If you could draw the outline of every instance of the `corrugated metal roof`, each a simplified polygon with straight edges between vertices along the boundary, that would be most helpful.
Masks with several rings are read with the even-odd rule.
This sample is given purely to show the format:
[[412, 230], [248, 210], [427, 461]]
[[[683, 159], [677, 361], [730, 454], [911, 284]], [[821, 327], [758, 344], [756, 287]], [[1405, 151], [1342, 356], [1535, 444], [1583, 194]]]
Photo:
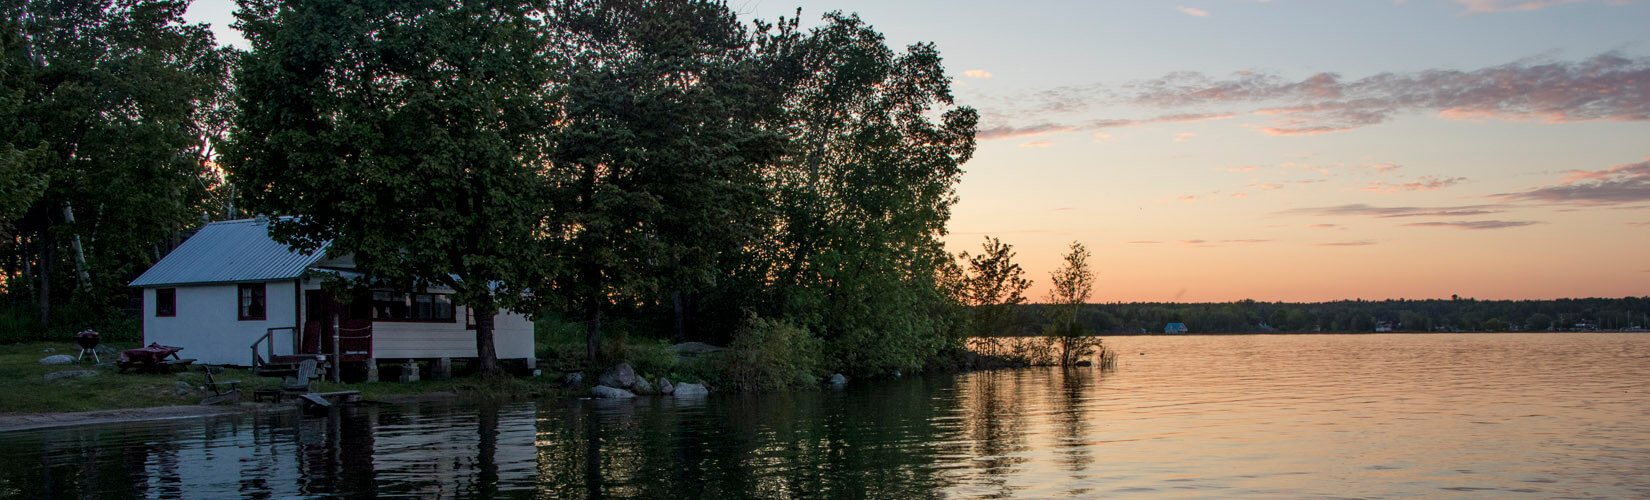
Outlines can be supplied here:
[[205, 226], [130, 284], [134, 287], [147, 287], [167, 285], [279, 280], [297, 278], [325, 254], [326, 246], [309, 253], [292, 252], [285, 244], [275, 242], [268, 236], [268, 219], [245, 219], [210, 223]]

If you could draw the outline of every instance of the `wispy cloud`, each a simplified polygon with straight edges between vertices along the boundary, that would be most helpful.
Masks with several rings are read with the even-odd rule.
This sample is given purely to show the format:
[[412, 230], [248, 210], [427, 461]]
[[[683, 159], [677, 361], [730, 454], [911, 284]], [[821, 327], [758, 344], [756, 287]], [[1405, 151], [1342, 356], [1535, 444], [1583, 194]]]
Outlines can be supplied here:
[[[1404, 112], [1432, 113], [1448, 119], [1561, 122], [1650, 120], [1650, 57], [1628, 57], [1613, 51], [1582, 60], [1535, 63], [1523, 61], [1472, 70], [1435, 69], [1401, 73], [1385, 73], [1349, 80], [1336, 73], [1320, 73], [1298, 80], [1267, 72], [1245, 71], [1219, 78], [1191, 71], [1170, 73], [1159, 78], [1120, 85], [1092, 85], [1059, 87], [1019, 98], [1011, 105], [1037, 117], [1049, 112], [1076, 112], [1098, 105], [1134, 105], [1167, 108], [1253, 106], [1246, 112], [1265, 117], [1265, 123], [1248, 125], [1261, 133], [1283, 136], [1311, 135], [1341, 132], [1383, 123]], [[1111, 126], [1139, 124], [1150, 120], [1103, 120]], [[1491, 2], [1512, 9], [1530, 2]]]
[[1490, 196], [1504, 200], [1556, 204], [1593, 205], [1611, 205], [1637, 203], [1650, 201], [1650, 159], [1642, 162], [1620, 165], [1597, 171], [1569, 171], [1567, 177], [1555, 185], [1534, 188], [1523, 192], [1494, 194]]
[[980, 129], [976, 131], [976, 139], [987, 140], [1013, 138], [1066, 132], [1074, 130], [1072, 127], [1047, 123], [1020, 127], [1002, 126]]
[[1138, 241], [1130, 241], [1129, 244], [1159, 244], [1163, 242], [1159, 241], [1140, 240]]
[[1029, 142], [1023, 143], [1018, 146], [1025, 148], [1039, 148], [1052, 146], [1054, 143], [1050, 141], [1033, 141]]
[[1260, 170], [1261, 167], [1250, 165], [1241, 165], [1239, 166], [1221, 167], [1216, 169], [1216, 170], [1228, 172], [1252, 172]]
[[1455, 217], [1485, 215], [1500, 212], [1501, 205], [1479, 205], [1444, 207], [1385, 207], [1362, 204], [1343, 205], [1323, 207], [1306, 207], [1277, 212], [1280, 215], [1335, 216], [1364, 216], [1380, 218], [1423, 217]]
[[1175, 136], [1174, 142], [1187, 142], [1197, 135], [1194, 133], [1184, 132], [1186, 133], [1180, 133]]
[[1197, 17], [1209, 17], [1210, 13], [1205, 10], [1190, 7], [1180, 6], [1176, 6], [1176, 10], [1185, 14]]
[[1248, 185], [1251, 188], [1262, 190], [1276, 190], [1281, 189], [1285, 186], [1275, 183], [1253, 183]]
[[[980, 140], [990, 140], [1069, 132], [1080, 130], [1090, 131], [1146, 125], [1170, 123], [1186, 123], [1211, 120], [1231, 119], [1237, 115], [1231, 113], [1180, 113], [1142, 119], [1106, 119], [1092, 120], [1074, 125], [1047, 123], [1042, 123], [1024, 126], [1015, 126], [1003, 125], [977, 129], [976, 138]], [[1111, 135], [1096, 133], [1096, 138], [1109, 139]]]
[[[1473, 14], [1518, 11], [1532, 11], [1547, 7], [1564, 4], [1588, 2], [1590, 0], [1455, 0], [1460, 4], [1465, 5], [1468, 9], [1462, 14]], [[1618, 5], [1626, 3], [1626, 0], [1608, 0], [1602, 3]]]
[[1447, 222], [1433, 221], [1404, 224], [1404, 226], [1421, 227], [1432, 227], [1451, 228], [1467, 230], [1492, 230], [1528, 226], [1541, 223], [1536, 221], [1516, 221], [1484, 220], [1482, 221], [1453, 221]]
[[1444, 178], [1438, 178], [1429, 176], [1413, 182], [1403, 183], [1373, 182], [1359, 190], [1364, 191], [1382, 193], [1394, 193], [1406, 191], [1432, 191], [1446, 188], [1468, 180], [1464, 177]]
[[989, 79], [994, 76], [991, 72], [983, 70], [967, 70], [962, 73], [965, 77], [976, 79]]
[[1318, 224], [1312, 224], [1307, 226], [1308, 228], [1315, 229], [1326, 229], [1345, 230], [1349, 228], [1339, 224], [1324, 223]]
[[1377, 242], [1366, 240], [1362, 240], [1358, 241], [1337, 242], [1319, 243], [1313, 246], [1324, 247], [1355, 247], [1376, 245]]

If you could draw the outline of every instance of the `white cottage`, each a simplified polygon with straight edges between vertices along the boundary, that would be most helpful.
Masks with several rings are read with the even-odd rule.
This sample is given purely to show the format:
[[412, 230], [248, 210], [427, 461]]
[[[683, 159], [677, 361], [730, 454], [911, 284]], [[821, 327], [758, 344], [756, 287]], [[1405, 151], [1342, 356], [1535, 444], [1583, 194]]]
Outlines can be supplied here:
[[[310, 253], [295, 252], [268, 237], [268, 221], [260, 218], [209, 223], [130, 284], [143, 290], [143, 342], [185, 348], [181, 354], [201, 363], [246, 366], [291, 364], [305, 358], [324, 359], [336, 351], [344, 364], [412, 361], [476, 357], [473, 314], [450, 299], [451, 289], [434, 288], [423, 291], [374, 290], [346, 302], [335, 299], [321, 289], [322, 276], [327, 273], [353, 274], [351, 257], [325, 258], [326, 247]], [[495, 346], [500, 360], [523, 360], [529, 369], [535, 364], [532, 322], [520, 314], [501, 312], [495, 319]], [[336, 349], [332, 321], [334, 315], [339, 320]]]

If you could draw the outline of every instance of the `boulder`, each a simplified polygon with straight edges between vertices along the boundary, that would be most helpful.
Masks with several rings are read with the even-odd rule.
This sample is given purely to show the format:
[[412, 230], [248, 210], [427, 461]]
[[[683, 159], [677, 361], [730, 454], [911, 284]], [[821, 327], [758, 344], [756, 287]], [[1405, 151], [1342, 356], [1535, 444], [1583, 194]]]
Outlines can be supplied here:
[[596, 398], [605, 399], [623, 399], [634, 398], [635, 394], [629, 391], [615, 388], [604, 385], [597, 385], [590, 390], [590, 394]]
[[49, 381], [68, 378], [77, 378], [97, 375], [99, 372], [92, 370], [66, 370], [43, 375], [44, 380]]
[[673, 384], [667, 378], [659, 377], [657, 385], [659, 395], [672, 395], [675, 389]]
[[631, 366], [627, 363], [620, 363], [620, 364], [610, 368], [601, 375], [598, 379], [598, 384], [611, 387], [631, 387], [635, 385], [637, 378]]
[[584, 372], [569, 372], [564, 375], [563, 380], [563, 384], [570, 387], [577, 386], [582, 386], [584, 382]]
[[673, 393], [674, 397], [701, 397], [707, 395], [709, 391], [704, 385], [691, 383], [681, 383], [675, 385]]
[[56, 354], [40, 359], [40, 363], [44, 365], [54, 365], [74, 363], [76, 361], [75, 357], [62, 354]]
[[190, 383], [179, 380], [175, 383], [173, 394], [180, 397], [188, 396], [194, 393], [195, 389]]
[[828, 383], [830, 387], [838, 389], [842, 388], [847, 384], [847, 379], [844, 375], [837, 373], [830, 376], [828, 380]]
[[106, 357], [118, 355], [118, 351], [112, 347], [100, 344], [93, 349], [101, 357]]
[[641, 395], [651, 395], [656, 394], [655, 389], [644, 377], [637, 377], [635, 384], [631, 388], [632, 392]]

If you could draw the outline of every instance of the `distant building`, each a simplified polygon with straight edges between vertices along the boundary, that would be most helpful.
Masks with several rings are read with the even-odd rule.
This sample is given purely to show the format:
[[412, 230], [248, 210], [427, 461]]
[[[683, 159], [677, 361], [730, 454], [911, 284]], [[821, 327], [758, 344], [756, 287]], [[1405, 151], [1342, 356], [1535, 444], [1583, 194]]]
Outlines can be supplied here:
[[1190, 330], [1182, 323], [1168, 323], [1163, 333], [1170, 334], [1179, 334], [1186, 333]]
[[1392, 323], [1381, 321], [1379, 321], [1375, 329], [1375, 332], [1380, 333], [1385, 333], [1393, 331], [1394, 327]]

